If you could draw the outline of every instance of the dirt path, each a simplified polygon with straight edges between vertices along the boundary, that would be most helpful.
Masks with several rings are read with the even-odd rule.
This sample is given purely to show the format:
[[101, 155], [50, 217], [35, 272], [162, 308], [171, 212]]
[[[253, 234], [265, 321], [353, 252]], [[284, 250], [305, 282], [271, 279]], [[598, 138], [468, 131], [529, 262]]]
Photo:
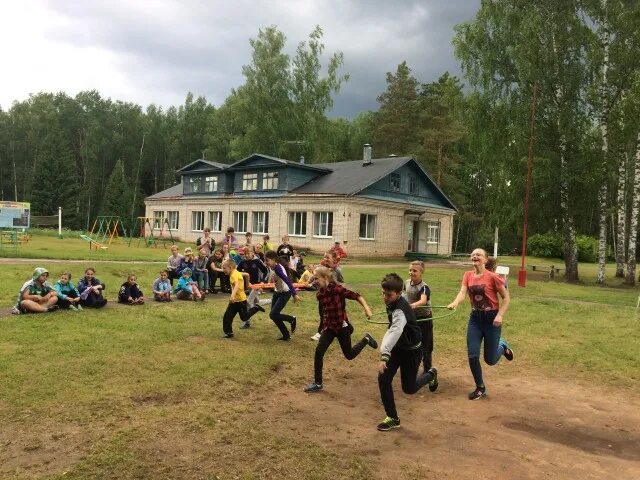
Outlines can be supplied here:
[[465, 398], [472, 385], [466, 364], [440, 364], [441, 377], [440, 387], [434, 395], [426, 390], [412, 396], [399, 393], [399, 377], [394, 382], [397, 405], [402, 424], [400, 429], [385, 433], [378, 432], [375, 427], [384, 416], [377, 388], [375, 365], [370, 358], [347, 362], [332, 348], [325, 366], [326, 390], [317, 394], [304, 394], [301, 387], [281, 389], [262, 398], [266, 410], [259, 420], [280, 434], [293, 438], [300, 437], [336, 450], [357, 453], [376, 463], [380, 479], [518, 479], [601, 479], [636, 480], [640, 478], [640, 399], [617, 391], [614, 395], [604, 390], [541, 377], [518, 367], [517, 363], [484, 369], [489, 392], [488, 398], [472, 402]]

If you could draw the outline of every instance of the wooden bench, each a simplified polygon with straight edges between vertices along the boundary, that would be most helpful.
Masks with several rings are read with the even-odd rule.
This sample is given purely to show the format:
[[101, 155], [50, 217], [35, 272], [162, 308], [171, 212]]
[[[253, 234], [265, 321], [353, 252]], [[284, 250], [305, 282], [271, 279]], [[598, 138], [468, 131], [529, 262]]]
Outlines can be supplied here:
[[556, 267], [553, 265], [548, 266], [530, 265], [531, 270], [534, 271], [543, 272], [548, 273], [550, 279], [554, 278], [556, 274], [560, 274], [565, 269], [563, 268]]

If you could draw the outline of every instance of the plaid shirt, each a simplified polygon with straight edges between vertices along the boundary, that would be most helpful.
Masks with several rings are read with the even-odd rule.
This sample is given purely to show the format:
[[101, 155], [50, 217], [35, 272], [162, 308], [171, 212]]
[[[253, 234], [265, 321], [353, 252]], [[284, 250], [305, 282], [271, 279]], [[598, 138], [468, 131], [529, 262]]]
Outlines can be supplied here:
[[360, 297], [359, 293], [351, 291], [341, 285], [331, 281], [326, 288], [319, 289], [316, 295], [319, 303], [322, 319], [322, 324], [321, 331], [329, 329], [338, 332], [342, 327], [344, 322], [349, 323], [346, 310], [346, 299], [356, 300]]

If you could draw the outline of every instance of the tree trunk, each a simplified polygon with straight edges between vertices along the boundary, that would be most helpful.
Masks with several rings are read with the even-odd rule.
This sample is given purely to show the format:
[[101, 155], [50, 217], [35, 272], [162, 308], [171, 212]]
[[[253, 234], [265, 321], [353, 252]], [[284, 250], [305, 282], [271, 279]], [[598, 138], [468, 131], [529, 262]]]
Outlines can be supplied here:
[[602, 23], [598, 33], [600, 38], [603, 50], [602, 83], [600, 90], [601, 103], [600, 126], [602, 141], [601, 178], [602, 183], [598, 194], [599, 216], [598, 268], [596, 283], [603, 284], [605, 279], [606, 255], [607, 215], [608, 173], [608, 151], [609, 147], [608, 142], [608, 113], [609, 107], [607, 78], [608, 74], [609, 60], [609, 52], [610, 38], [607, 15], [607, 0], [601, 0], [601, 5], [604, 13]]
[[442, 142], [438, 142], [437, 164], [437, 184], [440, 188], [441, 185], [442, 171], [442, 154], [443, 146]]
[[627, 273], [625, 283], [634, 287], [636, 280], [635, 281], [636, 272], [636, 247], [638, 223], [638, 216], [640, 205], [640, 130], [637, 137], [634, 171], [634, 178], [630, 220], [629, 233], [629, 241], [627, 263]]
[[[627, 177], [627, 169], [628, 157], [624, 142], [620, 140], [619, 144], [618, 163], [618, 181], [617, 204], [616, 252], [616, 271], [615, 276], [619, 278], [625, 278], [625, 273], [624, 271], [626, 258], [627, 233], [627, 203], [626, 199]], [[624, 117], [621, 112], [619, 123], [619, 129], [622, 134], [624, 131]], [[626, 95], [626, 91], [622, 90], [620, 98], [620, 102], [623, 107], [622, 111], [624, 111], [624, 107]]]
[[560, 154], [561, 179], [560, 190], [561, 209], [563, 225], [565, 272], [565, 278], [567, 282], [575, 283], [579, 281], [578, 268], [578, 255], [574, 220], [569, 207], [569, 192], [566, 153], [566, 139], [561, 135], [559, 148]]

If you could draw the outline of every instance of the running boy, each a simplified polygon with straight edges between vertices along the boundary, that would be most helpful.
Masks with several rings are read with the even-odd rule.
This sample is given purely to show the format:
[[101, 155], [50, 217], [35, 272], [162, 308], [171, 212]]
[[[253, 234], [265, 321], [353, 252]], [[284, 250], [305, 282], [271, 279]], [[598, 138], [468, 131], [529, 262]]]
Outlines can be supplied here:
[[380, 347], [381, 357], [378, 367], [378, 380], [381, 398], [387, 417], [376, 427], [380, 431], [386, 431], [401, 427], [395, 404], [392, 385], [393, 379], [399, 368], [401, 373], [401, 380], [403, 392], [409, 394], [414, 394], [425, 385], [437, 378], [437, 372], [432, 369], [425, 373], [417, 375], [421, 361], [421, 333], [415, 317], [415, 313], [405, 298], [401, 296], [404, 282], [397, 274], [392, 273], [385, 276], [381, 283], [383, 298], [386, 305], [389, 324], [389, 328], [384, 336]]
[[[278, 328], [282, 335], [278, 340], [286, 341], [290, 340], [290, 336], [295, 332], [297, 324], [297, 317], [281, 313], [292, 296], [296, 303], [301, 301], [294, 286], [293, 285], [288, 274], [288, 261], [286, 257], [277, 255], [273, 250], [266, 253], [266, 261], [267, 265], [273, 272], [272, 277], [275, 284], [271, 305], [270, 313], [270, 317]], [[286, 326], [285, 322], [290, 323], [290, 333]]]
[[234, 338], [232, 323], [236, 314], [238, 314], [244, 323], [241, 328], [250, 328], [250, 317], [254, 315], [259, 309], [254, 306], [247, 311], [247, 297], [244, 288], [244, 277], [242, 273], [237, 270], [235, 262], [230, 259], [223, 261], [222, 268], [225, 274], [229, 276], [232, 289], [228, 305], [223, 317], [223, 338]]
[[[422, 337], [422, 360], [424, 372], [428, 372], [432, 367], [433, 337], [433, 329], [432, 312], [430, 300], [431, 294], [429, 287], [424, 282], [422, 278], [424, 270], [424, 261], [412, 261], [409, 266], [409, 274], [410, 278], [405, 282], [403, 295], [414, 311], [416, 315], [416, 319], [421, 331]], [[429, 384], [429, 391], [434, 392], [438, 386], [437, 378]], [[437, 370], [433, 368], [434, 373]]]
[[346, 309], [346, 299], [356, 300], [362, 307], [367, 318], [371, 318], [372, 313], [365, 299], [359, 293], [351, 291], [334, 281], [331, 270], [321, 266], [314, 271], [318, 290], [316, 296], [318, 301], [322, 306], [321, 310], [323, 314], [320, 339], [315, 351], [314, 362], [314, 381], [304, 388], [304, 392], [310, 393], [322, 390], [323, 386], [323, 379], [322, 375], [324, 355], [335, 338], [337, 338], [345, 358], [351, 360], [357, 357], [367, 344], [376, 350], [378, 345], [374, 338], [368, 333], [357, 343], [352, 346], [351, 341], [351, 336], [354, 330], [348, 319]]

